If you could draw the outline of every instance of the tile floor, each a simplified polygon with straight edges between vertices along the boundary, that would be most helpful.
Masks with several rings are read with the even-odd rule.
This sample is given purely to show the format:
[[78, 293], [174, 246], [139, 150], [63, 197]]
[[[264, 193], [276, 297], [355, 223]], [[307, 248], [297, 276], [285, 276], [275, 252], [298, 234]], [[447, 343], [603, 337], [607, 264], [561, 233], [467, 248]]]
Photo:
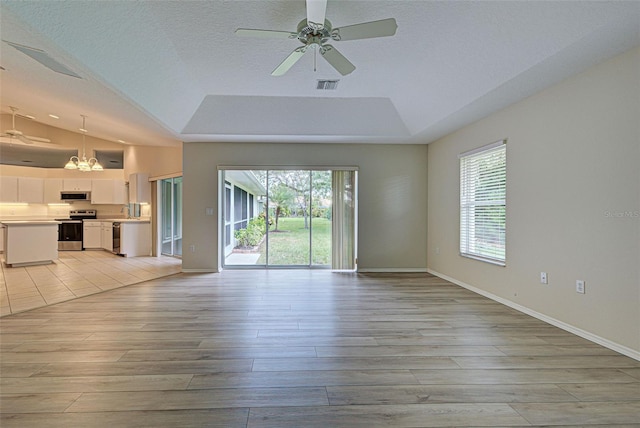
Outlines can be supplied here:
[[59, 251], [59, 258], [54, 264], [25, 267], [7, 267], [3, 262], [0, 279], [0, 316], [3, 316], [53, 304], [112, 289], [174, 274], [181, 272], [181, 259], [163, 256], [159, 257], [137, 257], [127, 258], [116, 256], [104, 251]]

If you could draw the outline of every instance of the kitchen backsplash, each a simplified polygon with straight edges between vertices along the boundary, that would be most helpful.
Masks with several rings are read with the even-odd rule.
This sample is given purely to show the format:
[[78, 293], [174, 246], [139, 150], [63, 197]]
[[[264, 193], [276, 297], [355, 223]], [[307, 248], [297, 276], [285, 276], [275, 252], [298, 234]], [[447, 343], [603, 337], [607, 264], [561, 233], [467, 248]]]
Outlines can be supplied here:
[[[106, 205], [108, 204], [93, 205], [88, 202], [75, 202], [71, 204], [63, 205], [31, 204], [25, 205], [0, 204], [0, 220], [29, 220], [44, 219], [67, 218], [70, 210], [93, 209], [97, 211], [98, 218], [125, 218], [127, 214], [126, 208], [123, 210], [124, 205]], [[151, 216], [151, 209], [150, 205], [141, 206], [140, 218], [147, 218]]]

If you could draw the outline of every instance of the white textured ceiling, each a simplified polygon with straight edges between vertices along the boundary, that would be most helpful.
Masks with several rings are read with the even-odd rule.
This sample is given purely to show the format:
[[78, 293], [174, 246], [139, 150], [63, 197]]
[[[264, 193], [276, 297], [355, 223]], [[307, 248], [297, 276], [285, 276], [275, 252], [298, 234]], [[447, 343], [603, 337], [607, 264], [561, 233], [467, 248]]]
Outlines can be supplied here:
[[[82, 114], [89, 116], [87, 127], [93, 135], [114, 141], [120, 139], [135, 144], [169, 145], [184, 141], [358, 141], [427, 143], [640, 43], [640, 2], [530, 1], [497, 2], [427, 1], [328, 1], [327, 17], [335, 27], [394, 17], [399, 25], [394, 37], [337, 42], [332, 43], [357, 67], [351, 75], [341, 76], [319, 57], [314, 72], [314, 55], [309, 51], [284, 77], [271, 77], [270, 72], [298, 45], [298, 40], [240, 38], [233, 33], [239, 27], [293, 31], [305, 14], [304, 0], [266, 1], [1, 1], [0, 33], [3, 40], [43, 50], [83, 78], [76, 78], [55, 73], [5, 43], [0, 43], [0, 102], [3, 113], [12, 105], [38, 117], [37, 121], [76, 131]], [[317, 79], [340, 79], [337, 91], [317, 91]], [[49, 119], [48, 113], [58, 113], [60, 120]]]

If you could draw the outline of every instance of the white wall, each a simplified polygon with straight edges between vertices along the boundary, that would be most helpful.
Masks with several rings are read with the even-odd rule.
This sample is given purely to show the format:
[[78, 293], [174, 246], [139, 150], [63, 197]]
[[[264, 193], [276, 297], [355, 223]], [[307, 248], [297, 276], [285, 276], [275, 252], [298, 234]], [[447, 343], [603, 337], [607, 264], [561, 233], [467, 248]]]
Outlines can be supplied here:
[[[462, 129], [430, 145], [428, 153], [428, 265], [430, 270], [476, 288], [553, 320], [636, 358], [640, 356], [640, 47], [590, 69], [540, 93]], [[458, 253], [459, 228], [459, 153], [507, 137], [507, 267], [500, 267], [460, 257]], [[577, 279], [586, 280], [586, 294], [577, 294], [574, 287]], [[549, 273], [549, 285], [539, 284], [540, 271]]]
[[[184, 210], [183, 233], [184, 242], [183, 269], [187, 271], [218, 271], [218, 166], [354, 166], [359, 168], [359, 269], [364, 270], [426, 270], [426, 179], [427, 147], [422, 145], [316, 144], [266, 144], [214, 143], [184, 143]], [[214, 216], [206, 216], [206, 207], [214, 208]], [[195, 245], [195, 252], [189, 252], [190, 245]]]

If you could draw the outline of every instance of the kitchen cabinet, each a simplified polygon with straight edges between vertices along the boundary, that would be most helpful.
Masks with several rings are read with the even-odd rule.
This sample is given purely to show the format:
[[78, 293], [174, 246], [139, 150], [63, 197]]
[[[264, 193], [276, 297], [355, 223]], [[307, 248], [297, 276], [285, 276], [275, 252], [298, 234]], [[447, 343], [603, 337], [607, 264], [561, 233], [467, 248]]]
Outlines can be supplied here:
[[126, 190], [126, 185], [124, 180], [94, 179], [91, 186], [91, 204], [109, 204], [122, 205], [127, 203]]
[[44, 180], [44, 203], [61, 203], [60, 193], [63, 189], [63, 179], [59, 178], [48, 178]]
[[117, 253], [127, 257], [144, 256], [151, 256], [151, 224], [147, 221], [124, 221], [120, 223], [120, 249]]
[[149, 181], [149, 175], [144, 173], [136, 173], [130, 175], [129, 180], [129, 203], [151, 203], [151, 184]]
[[5, 263], [13, 267], [51, 263], [58, 258], [58, 222], [54, 221], [6, 221], [1, 224], [5, 227], [4, 243]]
[[14, 203], [18, 202], [18, 177], [2, 176], [4, 177], [0, 177], [0, 202]]
[[65, 178], [63, 181], [63, 191], [87, 191], [87, 192], [91, 191], [92, 183], [92, 179], [72, 179]]
[[101, 231], [102, 223], [98, 221], [83, 221], [83, 248], [88, 249], [98, 249], [102, 248], [101, 238]]
[[101, 224], [101, 248], [110, 252], [114, 251], [113, 250], [113, 221], [102, 221]]
[[18, 202], [25, 203], [43, 203], [44, 199], [44, 178], [18, 177]]
[[0, 179], [0, 202], [11, 203], [43, 203], [44, 197], [44, 179], [40, 178], [24, 177], [11, 177], [5, 176]]

